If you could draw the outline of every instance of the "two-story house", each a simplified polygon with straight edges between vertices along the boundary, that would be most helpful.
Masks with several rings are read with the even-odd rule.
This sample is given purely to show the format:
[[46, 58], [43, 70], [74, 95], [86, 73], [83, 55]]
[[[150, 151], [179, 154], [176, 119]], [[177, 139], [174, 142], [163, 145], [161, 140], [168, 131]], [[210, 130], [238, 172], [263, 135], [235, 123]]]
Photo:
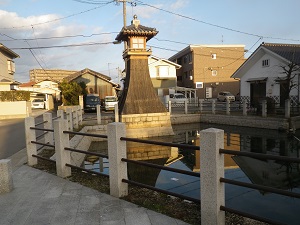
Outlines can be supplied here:
[[13, 60], [18, 57], [20, 56], [2, 44], [0, 42], [0, 91], [9, 91], [13, 88], [16, 83], [15, 81], [14, 83], [15, 64]]
[[235, 95], [239, 93], [239, 81], [230, 77], [240, 66], [245, 61], [244, 56], [245, 50], [243, 45], [190, 45], [168, 59], [182, 66], [181, 68], [177, 70], [177, 86], [197, 89], [197, 96], [200, 98], [216, 98], [219, 91], [230, 91]]
[[[240, 79], [240, 96], [241, 100], [249, 102], [253, 105], [255, 105], [267, 97], [273, 99], [274, 102], [283, 106], [287, 98], [291, 99], [293, 103], [299, 103], [299, 96], [300, 88], [299, 90], [300, 78], [299, 80], [300, 72], [300, 44], [294, 44], [264, 43], [264, 41], [251, 55], [238, 69], [232, 76], [235, 79]], [[288, 77], [289, 70], [291, 71], [290, 76], [290, 80]]]
[[165, 59], [150, 55], [148, 59], [148, 64], [149, 68], [150, 76], [153, 86], [157, 92], [157, 93], [161, 100], [163, 100], [164, 95], [169, 95], [172, 90], [177, 86], [177, 82], [176, 71], [182, 67], [178, 64]]

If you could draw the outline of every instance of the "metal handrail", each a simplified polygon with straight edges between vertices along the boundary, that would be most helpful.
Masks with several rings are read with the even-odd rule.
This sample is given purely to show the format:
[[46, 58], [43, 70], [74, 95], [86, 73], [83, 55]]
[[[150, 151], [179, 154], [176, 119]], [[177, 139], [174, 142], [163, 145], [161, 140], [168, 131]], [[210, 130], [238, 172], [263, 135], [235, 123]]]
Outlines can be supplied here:
[[36, 139], [39, 139], [50, 132], [47, 131], [43, 133], [40, 135], [36, 136]]
[[251, 214], [240, 211], [230, 208], [224, 206], [220, 206], [220, 210], [232, 213], [248, 218], [263, 222], [274, 225], [285, 225], [287, 224], [279, 223], [275, 221], [258, 216]]
[[162, 166], [155, 164], [149, 163], [133, 160], [128, 159], [124, 158], [123, 158], [120, 160], [124, 162], [131, 163], [141, 165], [153, 168], [165, 170], [169, 171], [183, 174], [198, 177], [200, 177], [200, 173], [192, 172], [179, 169], [172, 168], [164, 166]]
[[45, 160], [51, 162], [56, 163], [56, 161], [48, 158], [44, 157], [38, 155], [32, 154], [32, 156], [37, 158], [40, 159]]
[[65, 165], [69, 167], [85, 171], [89, 173], [95, 174], [106, 177], [109, 177], [109, 175], [95, 171], [94, 171], [87, 169], [81, 167], [75, 166], [71, 164], [66, 163]]
[[61, 116], [56, 116], [58, 117], [53, 117], [52, 120], [55, 120], [61, 118]]
[[34, 125], [36, 126], [47, 123], [49, 121], [43, 121], [41, 122], [40, 122]]
[[274, 160], [290, 162], [295, 163], [300, 163], [300, 158], [294, 158], [285, 156], [271, 155], [264, 154], [260, 153], [246, 152], [237, 151], [233, 150], [220, 149], [219, 152], [220, 153], [234, 155], [241, 156], [245, 156], [258, 159], [270, 159]]
[[73, 148], [65, 147], [64, 149], [69, 151], [81, 153], [89, 155], [98, 156], [103, 158], [107, 158], [108, 160], [108, 155], [106, 155], [94, 152], [90, 152], [82, 150], [75, 149]]
[[167, 142], [163, 142], [148, 140], [144, 140], [135, 138], [121, 137], [120, 136], [120, 140], [135, 142], [149, 144], [159, 145], [163, 146], [167, 146], [174, 147], [183, 148], [187, 150], [200, 150], [200, 147], [198, 146], [184, 144], [180, 144]]
[[195, 199], [190, 197], [179, 194], [165, 190], [153, 187], [153, 186], [148, 185], [134, 181], [125, 179], [122, 179], [122, 182], [138, 186], [152, 190], [165, 194], [177, 197], [183, 199], [187, 200], [200, 204], [200, 200], [199, 199]]
[[44, 143], [33, 141], [30, 142], [32, 143], [45, 146], [51, 147], [55, 148], [55, 145]]
[[250, 188], [258, 190], [263, 191], [274, 193], [291, 197], [300, 198], [300, 193], [291, 192], [291, 191], [282, 190], [277, 188], [269, 187], [267, 186], [254, 184], [232, 180], [224, 178], [220, 178], [220, 182], [221, 182], [234, 185]]
[[30, 129], [35, 130], [40, 130], [45, 131], [54, 132], [54, 129], [38, 128], [36, 127], [30, 127]]
[[107, 138], [107, 135], [92, 134], [90, 133], [74, 132], [70, 131], [63, 131], [63, 133], [68, 134], [80, 135], [85, 136], [98, 137], [103, 138]]

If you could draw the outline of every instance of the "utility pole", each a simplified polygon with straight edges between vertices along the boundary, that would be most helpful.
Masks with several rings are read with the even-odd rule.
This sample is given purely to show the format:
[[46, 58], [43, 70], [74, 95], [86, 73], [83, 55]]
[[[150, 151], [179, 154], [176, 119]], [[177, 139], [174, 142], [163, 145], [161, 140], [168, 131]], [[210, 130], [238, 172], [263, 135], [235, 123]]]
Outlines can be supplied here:
[[[126, 22], [127, 24], [126, 17], [127, 17], [126, 12], [126, 5], [127, 1], [132, 1], [130, 0], [116, 0], [117, 4], [118, 3], [122, 2], [123, 4], [123, 27], [126, 27]], [[124, 42], [124, 50], [128, 49], [127, 48], [127, 44], [128, 43]]]

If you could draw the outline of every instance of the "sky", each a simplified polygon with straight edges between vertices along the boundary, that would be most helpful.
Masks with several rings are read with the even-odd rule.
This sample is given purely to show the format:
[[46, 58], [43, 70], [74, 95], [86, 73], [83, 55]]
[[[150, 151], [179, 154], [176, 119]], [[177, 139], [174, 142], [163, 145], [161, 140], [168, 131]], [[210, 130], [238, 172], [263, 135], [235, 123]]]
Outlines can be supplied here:
[[[123, 3], [109, 0], [0, 0], [0, 43], [11, 49], [21, 57], [14, 60], [16, 68], [15, 80], [21, 82], [29, 82], [29, 71], [33, 69], [54, 69], [77, 70], [90, 69], [111, 77], [114, 81], [118, 83], [120, 73], [124, 68], [124, 62], [122, 56], [124, 44], [114, 44], [115, 38], [123, 26]], [[167, 59], [190, 44], [205, 45], [245, 45], [246, 50], [245, 57], [249, 56], [262, 42], [277, 43], [300, 44], [299, 14], [300, 0], [254, 0], [250, 1], [240, 0], [213, 0], [209, 1], [199, 0], [127, 0], [126, 7], [126, 24], [130, 25], [133, 15], [137, 15], [142, 25], [156, 29], [160, 32], [146, 44], [152, 48], [152, 54], [158, 57]]]

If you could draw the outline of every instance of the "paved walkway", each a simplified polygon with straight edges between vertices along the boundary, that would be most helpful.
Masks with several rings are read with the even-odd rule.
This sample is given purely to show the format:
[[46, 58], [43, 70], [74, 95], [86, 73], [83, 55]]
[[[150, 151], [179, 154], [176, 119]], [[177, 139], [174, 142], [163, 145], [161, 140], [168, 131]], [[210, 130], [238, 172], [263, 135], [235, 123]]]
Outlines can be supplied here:
[[24, 165], [24, 149], [12, 157], [13, 171], [13, 180], [14, 188], [12, 192], [0, 194], [0, 225], [44, 225], [48, 224], [55, 225], [112, 225], [185, 225], [186, 223], [169, 217], [159, 213], [143, 208], [131, 203], [97, 191], [37, 169]]

